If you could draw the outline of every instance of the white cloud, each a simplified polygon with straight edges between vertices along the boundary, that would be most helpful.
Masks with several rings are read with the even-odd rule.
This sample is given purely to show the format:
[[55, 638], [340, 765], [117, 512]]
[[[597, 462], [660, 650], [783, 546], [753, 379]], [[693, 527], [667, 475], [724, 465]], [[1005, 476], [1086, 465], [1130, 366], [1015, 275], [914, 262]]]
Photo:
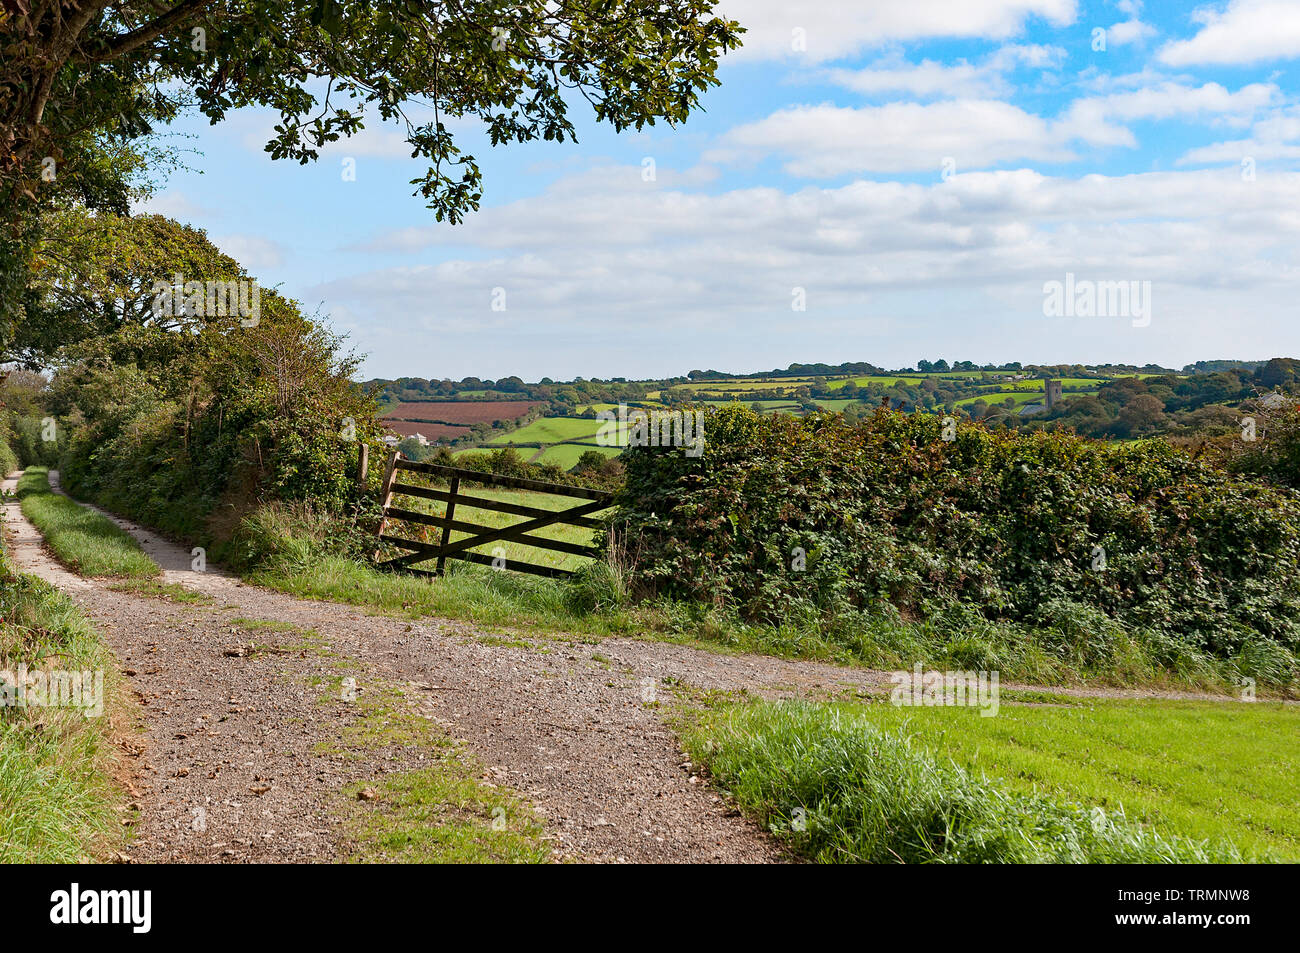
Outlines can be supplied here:
[[1154, 27], [1135, 18], [1112, 25], [1106, 32], [1107, 43], [1111, 46], [1121, 46], [1143, 42], [1157, 33]]
[[1012, 91], [1006, 75], [1021, 66], [1039, 69], [1055, 68], [1065, 58], [1065, 51], [1059, 47], [1032, 45], [1009, 45], [1001, 48], [977, 65], [961, 61], [950, 64], [929, 60], [914, 64], [897, 58], [882, 60], [865, 69], [835, 69], [827, 71], [826, 80], [865, 95], [903, 92], [917, 97], [986, 98], [1006, 96]]
[[1291, 0], [1232, 0], [1225, 9], [1197, 8], [1192, 19], [1201, 25], [1200, 30], [1190, 39], [1169, 42], [1159, 52], [1158, 57], [1162, 63], [1174, 66], [1198, 64], [1226, 65], [1254, 63], [1300, 56], [1300, 5]]
[[[1039, 17], [1059, 27], [1074, 23], [1077, 11], [1076, 0], [860, 0], [838, 3], [808, 0], [721, 0], [716, 11], [738, 21], [748, 29], [737, 57], [748, 59], [802, 58], [814, 62], [824, 62], [892, 42], [947, 37], [983, 38], [1002, 40], [1019, 34], [1028, 20]], [[805, 41], [803, 50], [797, 49], [799, 36]]]
[[1292, 160], [1300, 158], [1300, 107], [1291, 107], [1276, 112], [1254, 124], [1249, 138], [1219, 142], [1190, 150], [1177, 161], [1179, 165], [1238, 163], [1245, 159], [1261, 162], [1276, 160]]
[[1099, 144], [1137, 146], [1136, 139], [1127, 127], [1115, 124], [1142, 120], [1210, 119], [1230, 125], [1244, 126], [1259, 112], [1278, 100], [1282, 94], [1273, 84], [1251, 84], [1233, 92], [1214, 82], [1195, 87], [1172, 82], [1164, 82], [1149, 87], [1097, 97], [1086, 98], [1073, 102], [1060, 123], [1063, 135]]
[[906, 64], [894, 66], [875, 66], [861, 70], [835, 69], [826, 74], [829, 81], [850, 90], [867, 95], [889, 92], [904, 92], [918, 97], [953, 96], [957, 95], [988, 97], [1000, 95], [1007, 91], [1006, 81], [999, 72], [962, 62], [951, 65], [926, 60], [918, 64]]
[[928, 104], [900, 103], [854, 108], [829, 105], [789, 107], [759, 121], [737, 127], [724, 135], [719, 146], [705, 155], [707, 161], [742, 162], [773, 154], [789, 157], [785, 167], [791, 174], [808, 177], [830, 177], [853, 172], [910, 172], [939, 169], [946, 157], [954, 158], [959, 169], [978, 168], [1013, 160], [1065, 161], [1072, 155], [1044, 119], [1008, 103], [992, 100], [958, 100]]
[[210, 236], [213, 243], [250, 272], [256, 274], [259, 270], [280, 267], [284, 262], [284, 249], [279, 243], [264, 237], [253, 235], [230, 234], [221, 236]]
[[1253, 84], [1233, 92], [1213, 82], [1196, 88], [1168, 82], [1142, 89], [1076, 100], [1059, 119], [1047, 119], [1000, 100], [964, 99], [923, 104], [900, 102], [876, 106], [844, 107], [829, 104], [787, 107], [765, 118], [728, 131], [705, 157], [707, 161], [741, 164], [774, 155], [786, 158], [785, 171], [801, 177], [832, 177], [857, 172], [915, 172], [939, 169], [949, 156], [960, 170], [981, 169], [1013, 161], [1069, 161], [1075, 158], [1071, 144], [1078, 142], [1104, 147], [1136, 147], [1136, 137], [1124, 123], [1148, 119], [1204, 119], [1243, 126], [1280, 96], [1272, 84]]
[[[405, 332], [391, 359], [422, 352], [455, 355], [455, 368], [518, 372], [520, 361], [562, 373], [664, 372], [705, 362], [732, 366], [770, 366], [827, 356], [905, 364], [941, 342], [944, 354], [1005, 359], [1194, 359], [1232, 348], [1253, 333], [1271, 353], [1300, 347], [1300, 325], [1280, 320], [1300, 271], [1300, 174], [1281, 173], [1247, 183], [1234, 169], [1055, 179], [1027, 170], [965, 174], [929, 185], [870, 181], [790, 192], [760, 187], [706, 195], [641, 181], [637, 167], [607, 167], [560, 182], [542, 195], [483, 210], [459, 227], [433, 226], [378, 238], [370, 248], [407, 255], [402, 264], [332, 280], [305, 296], [345, 306], [361, 330], [358, 345], [385, 358], [382, 329], [398, 319]], [[1049, 323], [1041, 316], [1042, 285], [1067, 273], [1100, 280], [1151, 280], [1155, 290], [1153, 326], [1139, 331], [1124, 323]], [[792, 337], [790, 300], [793, 287], [806, 288], [810, 308]], [[491, 311], [492, 289], [506, 288], [508, 311]], [[583, 354], [602, 354], [603, 371], [581, 363]]]

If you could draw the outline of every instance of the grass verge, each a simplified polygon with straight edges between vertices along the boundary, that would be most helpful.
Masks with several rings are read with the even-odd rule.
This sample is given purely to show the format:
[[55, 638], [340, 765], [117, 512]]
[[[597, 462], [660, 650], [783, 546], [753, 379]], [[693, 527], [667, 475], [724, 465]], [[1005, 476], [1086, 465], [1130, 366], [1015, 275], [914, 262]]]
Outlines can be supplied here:
[[96, 577], [153, 578], [162, 571], [142, 550], [136, 541], [108, 518], [50, 490], [47, 468], [31, 466], [18, 481], [17, 493], [24, 516], [36, 526], [59, 561], [80, 575]]
[[251, 582], [301, 597], [339, 602], [412, 618], [438, 616], [487, 624], [525, 627], [598, 635], [629, 634], [638, 630], [638, 613], [609, 606], [589, 609], [580, 604], [582, 596], [573, 585], [546, 579], [537, 579], [460, 563], [449, 564], [447, 575], [433, 582], [426, 577], [383, 572], [351, 558], [323, 555], [300, 561], [279, 561], [252, 571], [246, 576]]
[[[17, 573], [0, 552], [0, 672], [6, 672], [0, 692], [6, 703], [0, 706], [0, 863], [67, 863], [94, 860], [119, 847], [124, 837], [114, 810], [115, 792], [110, 777], [112, 757], [109, 718], [119, 699], [117, 672], [91, 624], [59, 590], [32, 576]], [[73, 707], [16, 704], [18, 666], [34, 671], [103, 672], [104, 713], [91, 717]]]
[[[1244, 759], [1232, 739], [1294, 715], [1275, 706], [1237, 706], [1224, 712], [1145, 703], [1146, 708], [1098, 705], [1080, 709], [1004, 708], [997, 718], [942, 718], [940, 710], [908, 709], [914, 720], [886, 706], [764, 702], [723, 706], [699, 712], [683, 731], [685, 747], [737, 801], [740, 807], [805, 856], [820, 862], [1075, 863], [1200, 863], [1286, 857], [1293, 833], [1276, 834], [1278, 784], [1260, 805], [1239, 786], [1241, 773], [1265, 766], [1271, 778], [1295, 757], [1260, 744]], [[1108, 744], [1083, 745], [1060, 726], [1074, 717], [1076, 730], [1091, 739], [1093, 725]], [[1160, 787], [1137, 798], [1145, 771], [1161, 780]], [[1227, 833], [1248, 832], [1242, 840], [1262, 849], [1243, 852]], [[1232, 820], [1240, 812], [1253, 812], [1258, 826]], [[1144, 816], [1166, 824], [1162, 831], [1141, 822]], [[1215, 733], [1227, 723], [1235, 726], [1227, 739]], [[1033, 750], [1038, 742], [1038, 759], [1014, 752]], [[1028, 763], [1031, 777], [1015, 776]]]
[[617, 572], [604, 564], [592, 564], [571, 581], [541, 579], [450, 561], [447, 576], [437, 580], [380, 571], [356, 559], [313, 552], [293, 559], [273, 559], [247, 575], [252, 582], [302, 597], [340, 602], [412, 618], [435, 616], [483, 624], [594, 637], [635, 636], [724, 651], [756, 653], [888, 670], [906, 670], [918, 663], [934, 668], [999, 670], [1003, 679], [1050, 685], [1110, 685], [1236, 692], [1244, 676], [1256, 677], [1263, 692], [1294, 693], [1296, 682], [1285, 664], [1273, 672], [1248, 658], [1222, 659], [1152, 633], [1133, 633], [1092, 618], [1063, 615], [1056, 624], [1038, 629], [992, 623], [973, 610], [953, 608], [924, 620], [907, 621], [888, 609], [849, 613], [833, 618], [792, 616], [779, 625], [750, 624], [719, 608], [661, 600], [632, 603]]

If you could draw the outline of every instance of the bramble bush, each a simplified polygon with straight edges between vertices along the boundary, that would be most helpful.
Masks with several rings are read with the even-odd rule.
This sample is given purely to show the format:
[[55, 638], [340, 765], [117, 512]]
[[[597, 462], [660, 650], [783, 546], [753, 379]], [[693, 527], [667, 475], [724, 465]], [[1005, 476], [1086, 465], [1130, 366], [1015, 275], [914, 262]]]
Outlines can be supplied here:
[[697, 459], [669, 449], [636, 449], [625, 454], [626, 484], [615, 526], [640, 591], [722, 605], [753, 621], [777, 622], [793, 613], [834, 614], [888, 604], [907, 617], [927, 618], [961, 607], [988, 618], [1105, 642], [1107, 618], [1158, 639], [1171, 639], [1223, 658], [1247, 654], [1287, 682], [1300, 642], [1300, 493], [1239, 478], [1155, 440], [1121, 445], [1104, 444], [1064, 433], [1017, 435], [962, 423], [948, 443], [940, 416], [880, 411], [857, 426], [834, 414], [760, 416], [738, 404], [708, 413], [706, 451]]

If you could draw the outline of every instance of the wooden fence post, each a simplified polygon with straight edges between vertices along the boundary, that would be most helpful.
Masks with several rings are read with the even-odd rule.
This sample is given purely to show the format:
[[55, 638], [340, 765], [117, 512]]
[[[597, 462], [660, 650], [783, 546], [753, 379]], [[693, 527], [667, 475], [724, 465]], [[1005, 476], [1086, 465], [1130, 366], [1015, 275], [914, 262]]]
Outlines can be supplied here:
[[[450, 497], [446, 505], [445, 518], [449, 521], [453, 519], [460, 480], [459, 475], [454, 475], [451, 480], [449, 489]], [[440, 548], [445, 550], [448, 544], [451, 531], [450, 525], [444, 525], [441, 539]], [[436, 566], [436, 574], [440, 576], [444, 574], [445, 556], [439, 555]]]
[[356, 483], [359, 492], [364, 492], [368, 471], [368, 445], [363, 441], [359, 443], [359, 452], [356, 476]]
[[[377, 535], [382, 536], [386, 528], [387, 512], [392, 502], [393, 492], [393, 485], [395, 481], [397, 472], [397, 464], [401, 457], [400, 451], [393, 450], [389, 458], [381, 489], [381, 517]], [[379, 560], [381, 552], [378, 548], [375, 553], [375, 558]]]

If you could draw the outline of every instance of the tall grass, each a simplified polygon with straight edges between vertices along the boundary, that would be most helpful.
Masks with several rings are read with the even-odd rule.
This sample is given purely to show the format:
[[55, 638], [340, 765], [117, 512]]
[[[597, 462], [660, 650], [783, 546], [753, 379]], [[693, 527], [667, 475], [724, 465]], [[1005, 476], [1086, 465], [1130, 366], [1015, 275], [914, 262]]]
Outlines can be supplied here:
[[80, 575], [95, 577], [150, 578], [160, 574], [160, 568], [142, 550], [137, 541], [106, 517], [80, 505], [67, 497], [53, 493], [49, 485], [47, 467], [33, 467], [26, 470], [18, 483], [17, 491], [23, 514], [36, 526], [59, 561]]
[[804, 703], [758, 703], [711, 712], [685, 733], [686, 748], [734, 795], [742, 810], [758, 817], [779, 837], [814, 861], [832, 863], [1179, 863], [1241, 862], [1241, 852], [1230, 843], [1205, 843], [1150, 831], [1117, 810], [1107, 811], [1006, 790], [987, 777], [931, 755], [899, 731], [887, 731], [836, 706]]
[[747, 623], [734, 612], [718, 607], [661, 600], [657, 603], [670, 631], [696, 636], [733, 649], [890, 670], [910, 668], [918, 662], [935, 668], [999, 670], [1002, 678], [1045, 684], [1139, 685], [1236, 691], [1247, 676], [1278, 694], [1294, 694], [1297, 687], [1296, 662], [1289, 652], [1263, 640], [1248, 644], [1243, 651], [1228, 657], [1215, 656], [1187, 642], [1162, 633], [1123, 626], [1094, 609], [1074, 603], [1058, 603], [1045, 606], [1036, 624], [991, 621], [973, 607], [947, 606], [922, 619], [906, 619], [886, 602], [868, 609], [824, 613], [792, 609], [780, 623]]
[[119, 684], [107, 653], [90, 623], [64, 595], [36, 577], [18, 574], [0, 552], [0, 669], [15, 673], [22, 662], [31, 669], [56, 663], [63, 670], [104, 670], [106, 713], [92, 718], [70, 709], [0, 706], [0, 863], [48, 863], [83, 862], [93, 859], [122, 838], [113, 808], [114, 795], [109, 776], [108, 711], [115, 707]]

